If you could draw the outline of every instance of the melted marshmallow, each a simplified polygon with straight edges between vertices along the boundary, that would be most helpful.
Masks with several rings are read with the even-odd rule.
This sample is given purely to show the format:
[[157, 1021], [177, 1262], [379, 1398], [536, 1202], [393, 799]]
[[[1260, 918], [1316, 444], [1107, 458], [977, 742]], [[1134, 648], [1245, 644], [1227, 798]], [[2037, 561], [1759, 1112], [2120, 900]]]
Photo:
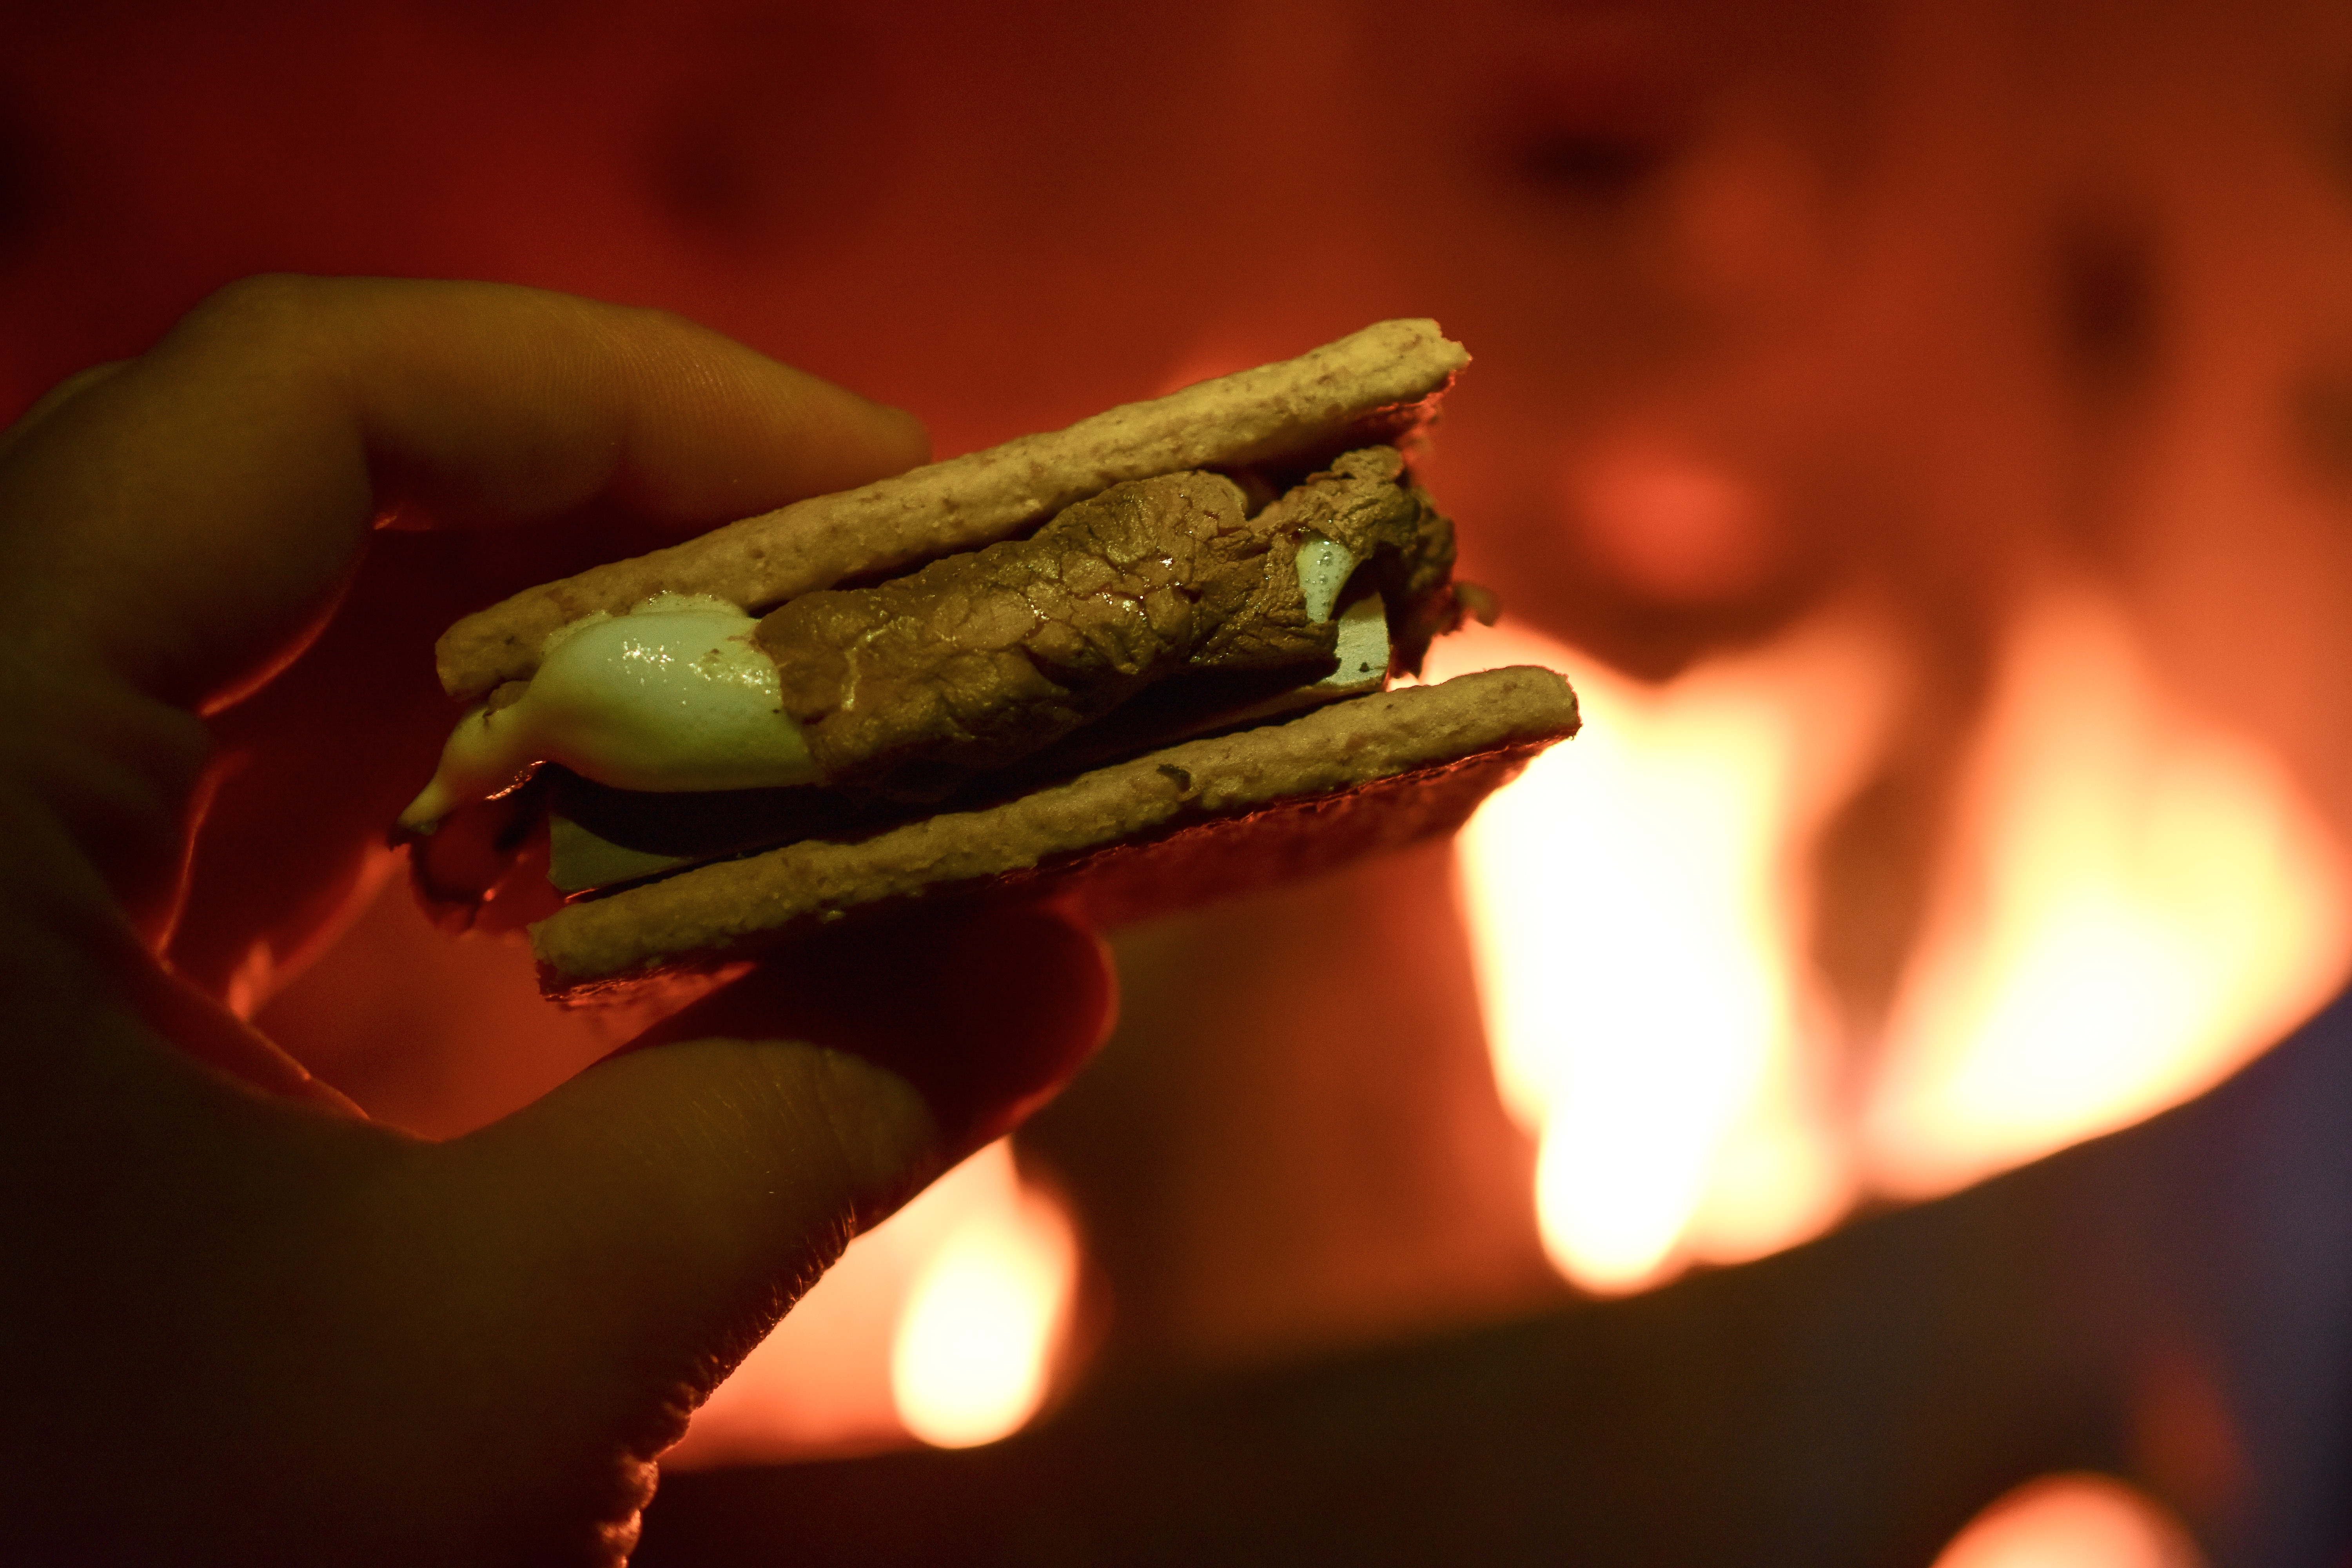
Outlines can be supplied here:
[[776, 666], [751, 639], [757, 621], [722, 600], [664, 595], [619, 617], [595, 617], [575, 623], [551, 637], [541, 665], [520, 698], [502, 707], [478, 706], [460, 720], [446, 744], [436, 776], [399, 818], [404, 827], [427, 832], [457, 805], [501, 793], [541, 763], [557, 763], [601, 784], [635, 791], [668, 792], [757, 788], [814, 783], [819, 775], [798, 724], [782, 712]]

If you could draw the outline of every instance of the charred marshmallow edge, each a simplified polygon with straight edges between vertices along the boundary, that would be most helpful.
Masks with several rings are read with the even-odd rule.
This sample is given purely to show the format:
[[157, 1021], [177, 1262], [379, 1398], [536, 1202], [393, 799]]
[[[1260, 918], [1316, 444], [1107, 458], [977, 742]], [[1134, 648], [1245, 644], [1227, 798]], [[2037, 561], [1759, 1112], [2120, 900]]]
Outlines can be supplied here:
[[[782, 710], [777, 667], [751, 638], [759, 620], [718, 597], [664, 595], [648, 599], [620, 616], [595, 616], [572, 623], [550, 636], [539, 669], [512, 701], [478, 704], [454, 728], [432, 780], [399, 816], [404, 830], [428, 835], [455, 808], [509, 791], [541, 763], [553, 763], [615, 789], [658, 793], [771, 788], [822, 782], [800, 726]], [[1373, 593], [1339, 611], [1338, 668], [1317, 686], [1352, 689], [1381, 680], [1391, 659], [1384, 603]], [[1295, 559], [1307, 616], [1318, 624], [1330, 619], [1358, 561], [1344, 546], [1316, 531], [1301, 535]]]

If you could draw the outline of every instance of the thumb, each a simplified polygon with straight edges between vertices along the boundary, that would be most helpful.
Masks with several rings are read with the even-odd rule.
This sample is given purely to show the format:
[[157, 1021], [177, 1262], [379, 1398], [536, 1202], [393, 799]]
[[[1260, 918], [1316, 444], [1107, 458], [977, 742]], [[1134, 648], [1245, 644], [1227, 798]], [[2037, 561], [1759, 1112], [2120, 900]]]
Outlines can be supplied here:
[[1047, 1099], [1108, 1034], [1114, 988], [1102, 944], [1091, 932], [1047, 909], [1025, 908], [935, 917], [812, 942], [691, 1008], [524, 1111], [446, 1148], [466, 1224], [503, 1274], [554, 1398], [648, 1459], [679, 1435], [687, 1414], [835, 1258], [852, 1236], [890, 1212], [933, 1176]]

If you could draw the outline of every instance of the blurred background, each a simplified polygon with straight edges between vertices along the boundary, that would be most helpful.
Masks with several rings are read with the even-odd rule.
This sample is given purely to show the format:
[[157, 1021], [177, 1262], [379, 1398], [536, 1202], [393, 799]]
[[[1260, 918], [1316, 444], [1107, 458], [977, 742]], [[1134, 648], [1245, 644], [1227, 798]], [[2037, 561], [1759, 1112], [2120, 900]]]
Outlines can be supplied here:
[[[1121, 1030], [1063, 1100], [865, 1239], [713, 1399], [667, 1467], [640, 1562], [1518, 1562], [2122, 1565], [2352, 1563], [2352, 1010], [2337, 1005], [2352, 937], [2352, 12], [2321, 0], [1271, 0], [1174, 6], [525, 0], [44, 6], [0, 4], [0, 418], [81, 366], [138, 352], [215, 286], [263, 269], [508, 279], [673, 310], [924, 417], [942, 457], [1319, 343], [1382, 316], [1433, 315], [1474, 353], [1423, 468], [1507, 619], [1441, 649], [1433, 675], [1532, 658], [1571, 673], [1589, 724], [1443, 846], [1120, 934]], [[354, 917], [332, 946], [174, 953], [377, 1116], [432, 1134], [491, 1121], [611, 1048], [635, 1023], [544, 1008], [518, 947], [433, 933], [383, 858], [352, 869]], [[253, 854], [231, 779], [207, 852]]]

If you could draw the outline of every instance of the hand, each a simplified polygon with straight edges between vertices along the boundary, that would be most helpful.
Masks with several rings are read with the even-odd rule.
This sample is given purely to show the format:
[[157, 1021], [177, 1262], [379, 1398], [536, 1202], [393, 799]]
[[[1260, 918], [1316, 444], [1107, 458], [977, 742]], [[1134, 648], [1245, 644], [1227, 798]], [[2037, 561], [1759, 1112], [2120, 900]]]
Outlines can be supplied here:
[[[536, 1104], [475, 1134], [434, 1144], [368, 1122], [241, 1021], [276, 956], [295, 952], [365, 888], [386, 824], [431, 766], [450, 712], [430, 679], [430, 641], [457, 613], [577, 563], [905, 467], [924, 450], [912, 422], [670, 318], [499, 286], [271, 279], [225, 290], [143, 358], [76, 378], [0, 438], [0, 1249], [10, 1310], [0, 1343], [1, 1557], [80, 1563], [616, 1563], [626, 1553], [661, 1451], [694, 1405], [857, 1231], [1050, 1093], [1107, 1030], [1110, 984], [1094, 939], [1042, 910], [829, 942], [714, 994]], [[212, 784], [227, 773], [237, 806], [198, 833]]]

